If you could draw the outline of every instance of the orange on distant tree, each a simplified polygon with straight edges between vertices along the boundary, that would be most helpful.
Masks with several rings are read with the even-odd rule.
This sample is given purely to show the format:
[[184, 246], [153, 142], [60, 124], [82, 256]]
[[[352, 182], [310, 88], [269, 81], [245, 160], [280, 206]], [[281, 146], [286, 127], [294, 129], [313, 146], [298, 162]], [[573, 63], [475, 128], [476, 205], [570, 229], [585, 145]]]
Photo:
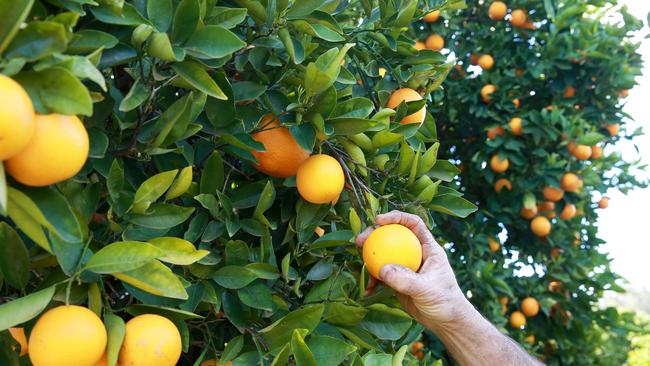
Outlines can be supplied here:
[[495, 92], [496, 91], [496, 87], [492, 84], [488, 84], [484, 86], [483, 86], [480, 92], [482, 99], [485, 103], [489, 103], [491, 100], [491, 94]]
[[417, 50], [423, 50], [427, 48], [425, 43], [423, 41], [417, 40], [414, 45], [414, 48]]
[[520, 210], [520, 214], [522, 217], [526, 219], [530, 219], [534, 218], [537, 214], [538, 210], [538, 208], [534, 206], [532, 209], [531, 209], [524, 207]]
[[182, 346], [181, 335], [174, 323], [162, 316], [154, 314], [143, 314], [133, 318], [126, 323], [125, 330], [125, 335], [119, 355], [119, 364], [125, 366], [133, 365], [144, 366], [175, 366], [180, 358], [182, 350]]
[[30, 334], [28, 347], [30, 360], [34, 366], [56, 366], [63, 365], [86, 366], [93, 366], [101, 359], [107, 344], [107, 332], [101, 319], [93, 312], [87, 308], [74, 305], [56, 307], [49, 310], [38, 319]]
[[618, 96], [621, 98], [626, 98], [629, 94], [629, 90], [625, 89], [624, 89], [620, 91], [619, 90]]
[[63, 181], [72, 177], [78, 173], [85, 163], [89, 152], [89, 138], [83, 123], [75, 116], [69, 116], [57, 114], [36, 115], [34, 120], [35, 124], [35, 132], [28, 145], [16, 155], [5, 161], [5, 166], [9, 174], [20, 183], [30, 186], [45, 186]]
[[521, 27], [525, 26], [527, 22], [527, 14], [524, 10], [520, 9], [512, 10], [510, 22], [513, 26], [518, 28]]
[[551, 223], [546, 217], [542, 216], [538, 216], [532, 220], [530, 224], [531, 231], [538, 237], [545, 237], [550, 234], [551, 230]]
[[489, 18], [496, 21], [501, 20], [503, 19], [507, 11], [507, 7], [506, 4], [500, 1], [495, 1], [489, 6], [488, 10], [488, 14]]
[[523, 327], [526, 323], [526, 318], [524, 314], [519, 311], [516, 311], [512, 312], [509, 319], [509, 324], [514, 328], [518, 328], [516, 329]]
[[537, 208], [540, 212], [544, 212], [553, 211], [555, 208], [555, 203], [551, 201], [544, 201], [539, 204], [538, 204]]
[[544, 197], [547, 201], [556, 202], [560, 201], [563, 197], [565, 192], [561, 189], [554, 187], [548, 186], [543, 189], [543, 195]]
[[520, 100], [518, 98], [514, 98], [512, 102], [513, 102], [515, 109], [518, 109], [520, 105]]
[[567, 86], [564, 90], [564, 97], [567, 98], [573, 98], [575, 95], [575, 88], [572, 86]]
[[487, 135], [488, 139], [495, 139], [497, 135], [498, 136], [502, 136], [505, 135], [505, 131], [501, 126], [498, 126], [491, 128], [487, 131]]
[[518, 117], [515, 117], [510, 120], [508, 124], [510, 128], [512, 134], [516, 136], [521, 136], [522, 134], [522, 119]]
[[427, 48], [433, 51], [439, 51], [443, 49], [445, 44], [445, 42], [443, 38], [438, 34], [430, 34], [432, 35], [428, 36], [425, 42]]
[[561, 282], [556, 280], [552, 280], [554, 281], [550, 281], [548, 285], [548, 290], [551, 292], [557, 292], [561, 291], [563, 286]]
[[490, 252], [494, 253], [498, 251], [499, 250], [501, 246], [499, 242], [490, 237], [489, 239], [488, 237], [488, 241]]
[[620, 125], [617, 123], [613, 123], [615, 124], [606, 124], [605, 126], [605, 130], [606, 128], [612, 137], [617, 136], [620, 130]]
[[480, 56], [478, 60], [478, 63], [481, 68], [485, 70], [491, 70], [494, 64], [494, 60], [492, 56], [488, 54], [483, 54], [485, 55]]
[[414, 342], [411, 346], [411, 353], [419, 360], [423, 360], [425, 355], [424, 354], [424, 350], [425, 346], [423, 342], [417, 341], [419, 342]]
[[427, 14], [422, 18], [424, 22], [429, 23], [433, 23], [437, 21], [440, 15], [440, 11], [439, 10], [435, 10], [435, 11], [430, 12]]
[[316, 204], [328, 204], [337, 201], [340, 194], [344, 188], [345, 178], [343, 170], [339, 162], [331, 156], [323, 154], [311, 155], [298, 169], [296, 177], [296, 186], [301, 197], [307, 201]]
[[384, 265], [391, 264], [398, 264], [417, 272], [421, 266], [422, 258], [422, 250], [421, 243], [413, 232], [408, 228], [399, 224], [391, 224], [382, 226], [373, 231], [368, 237], [363, 245], [362, 256], [368, 272], [375, 278], [379, 279], [380, 270]]
[[475, 66], [478, 65], [479, 56], [476, 54], [470, 54], [470, 64]]
[[590, 146], [584, 145], [576, 145], [573, 149], [572, 153], [574, 157], [579, 160], [587, 160], [592, 154], [592, 149]]
[[577, 192], [582, 186], [582, 182], [580, 178], [576, 174], [572, 173], [565, 173], [562, 177], [560, 181], [561, 187], [564, 191], [569, 192]]
[[[396, 109], [402, 102], [418, 101], [423, 99], [421, 95], [416, 91], [410, 88], [401, 88], [394, 91], [390, 96], [387, 102], [387, 107], [392, 109]], [[426, 106], [423, 106], [422, 108], [415, 112], [411, 114], [404, 117], [400, 122], [402, 124], [418, 123], [422, 123], [425, 119], [426, 115]]]
[[540, 308], [538, 301], [535, 298], [531, 297], [527, 297], [522, 301], [521, 306], [521, 311], [524, 315], [528, 317], [532, 317], [536, 316], [539, 312]]
[[502, 314], [505, 315], [507, 311], [507, 306], [509, 302], [509, 298], [504, 296], [499, 298], [499, 302], [501, 305]]
[[560, 218], [566, 220], [570, 219], [576, 216], [576, 214], [577, 210], [575, 205], [570, 203], [567, 203], [564, 207], [560, 215]]
[[266, 151], [252, 151], [253, 155], [259, 163], [253, 166], [258, 170], [270, 176], [280, 178], [287, 178], [295, 175], [299, 167], [309, 156], [309, 152], [300, 146], [296, 141], [287, 128], [282, 125], [277, 117], [271, 114], [267, 114], [260, 120], [260, 131], [252, 134], [251, 137], [264, 145]]
[[524, 338], [524, 342], [530, 344], [534, 344], [536, 341], [536, 339], [534, 335], [529, 335]]
[[597, 145], [595, 145], [591, 147], [592, 152], [591, 155], [592, 160], [593, 159], [598, 159], [602, 157], [603, 155], [603, 148]]
[[506, 171], [508, 169], [509, 165], [509, 161], [507, 158], [503, 159], [501, 159], [499, 155], [495, 153], [490, 160], [490, 166], [493, 171], [498, 173], [502, 173]]
[[598, 204], [598, 207], [602, 209], [604, 209], [608, 208], [609, 202], [609, 198], [607, 197], [602, 197]]
[[500, 193], [502, 190], [504, 188], [511, 192], [512, 188], [512, 184], [508, 179], [504, 178], [499, 178], [495, 183], [494, 188], [497, 193]]
[[23, 150], [29, 143], [35, 131], [34, 116], [34, 109], [30, 98], [26, 91], [14, 80], [4, 75], [0, 74], [0, 161], [8, 159]]

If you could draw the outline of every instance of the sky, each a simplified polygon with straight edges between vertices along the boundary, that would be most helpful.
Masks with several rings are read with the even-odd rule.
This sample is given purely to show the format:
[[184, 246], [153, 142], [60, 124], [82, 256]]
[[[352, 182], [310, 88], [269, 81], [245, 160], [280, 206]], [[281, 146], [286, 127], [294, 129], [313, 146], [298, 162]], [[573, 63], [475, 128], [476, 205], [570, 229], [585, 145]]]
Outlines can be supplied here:
[[[650, 290], [650, 236], [649, 232], [650, 224], [650, 188], [634, 190], [625, 195], [615, 190], [610, 190], [607, 194], [610, 198], [609, 207], [601, 212], [598, 220], [599, 232], [600, 237], [607, 242], [602, 248], [602, 252], [608, 252], [613, 259], [611, 265], [613, 270], [626, 278], [629, 282], [628, 286], [633, 288]], [[632, 142], [624, 140], [604, 152], [618, 151], [622, 153], [625, 160], [631, 161], [641, 158], [644, 163], [650, 165], [650, 116], [648, 103], [650, 102], [650, 39], [646, 39], [639, 50], [643, 57], [645, 69], [642, 77], [637, 78], [638, 84], [630, 92], [623, 110], [633, 117], [635, 121], [627, 121], [627, 131], [633, 131], [638, 127], [643, 127], [646, 135], [637, 138]], [[650, 32], [647, 22], [646, 17], [650, 10], [650, 0], [624, 0], [619, 3], [627, 5], [633, 15], [643, 19], [645, 26], [641, 34], [646, 35]], [[636, 176], [650, 178], [650, 171], [638, 172]]]

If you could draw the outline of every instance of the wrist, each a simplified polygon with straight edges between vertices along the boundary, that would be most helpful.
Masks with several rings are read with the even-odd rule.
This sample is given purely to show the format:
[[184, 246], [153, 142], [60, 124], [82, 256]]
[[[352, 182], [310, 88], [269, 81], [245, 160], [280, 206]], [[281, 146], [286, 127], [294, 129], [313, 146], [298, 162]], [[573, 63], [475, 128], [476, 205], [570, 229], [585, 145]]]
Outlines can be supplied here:
[[455, 332], [459, 330], [466, 329], [468, 325], [473, 323], [477, 316], [480, 317], [480, 314], [468, 300], [460, 292], [453, 300], [449, 302], [449, 311], [448, 311], [444, 321], [440, 321], [427, 327], [437, 334]]

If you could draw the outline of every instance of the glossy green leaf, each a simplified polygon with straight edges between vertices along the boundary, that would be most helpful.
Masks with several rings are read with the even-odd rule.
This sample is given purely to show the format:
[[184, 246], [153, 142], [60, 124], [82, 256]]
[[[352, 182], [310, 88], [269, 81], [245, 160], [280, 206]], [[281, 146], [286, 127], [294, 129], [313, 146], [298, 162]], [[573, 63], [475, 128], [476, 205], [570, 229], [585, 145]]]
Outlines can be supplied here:
[[141, 78], [137, 78], [131, 88], [127, 94], [122, 100], [118, 109], [123, 112], [127, 112], [134, 109], [138, 107], [143, 103], [150, 97], [151, 91], [144, 83]]
[[[187, 52], [192, 55], [199, 58], [218, 58], [227, 56], [247, 45], [233, 33], [223, 27], [210, 25], [202, 28], [192, 33], [184, 46]], [[219, 39], [219, 42], [214, 42], [213, 39]]]
[[391, 308], [383, 304], [373, 304], [368, 307], [369, 311], [361, 322], [361, 326], [379, 338], [385, 340], [397, 340], [403, 336], [412, 324], [412, 320], [410, 316], [402, 310], [394, 308]]
[[313, 355], [317, 365], [322, 366], [334, 366], [339, 365], [353, 352], [357, 350], [357, 347], [349, 344], [343, 340], [329, 336], [322, 336], [314, 336], [307, 340], [307, 344]]
[[147, 0], [147, 17], [151, 21], [158, 31], [162, 32], [166, 32], [169, 28], [171, 24], [172, 20], [173, 10], [173, 4], [172, 0]]
[[211, 193], [213, 194], [217, 191], [222, 189], [224, 182], [224, 164], [221, 155], [218, 151], [214, 151], [207, 159], [204, 164], [204, 166], [200, 180], [200, 193]]
[[173, 21], [173, 38], [175, 42], [185, 42], [195, 31], [199, 23], [200, 17], [200, 5], [198, 0], [181, 0], [176, 9]]
[[253, 272], [244, 267], [238, 266], [226, 266], [219, 269], [212, 278], [218, 284], [223, 287], [230, 289], [239, 289], [249, 284], [257, 278], [257, 275]]
[[185, 61], [184, 62], [172, 64], [172, 67], [176, 73], [184, 79], [191, 85], [198, 90], [214, 98], [226, 100], [227, 97], [214, 80], [210, 76], [205, 69], [195, 62]]
[[15, 288], [22, 289], [26, 286], [29, 278], [30, 260], [29, 254], [24, 243], [16, 231], [5, 222], [0, 222], [0, 272], [3, 276], [6, 283]]
[[3, 303], [0, 307], [0, 332], [28, 321], [34, 318], [44, 310], [51, 300], [55, 292], [55, 286], [52, 286], [45, 289], [38, 291], [17, 299]]
[[149, 243], [132, 241], [125, 241], [123, 242], [116, 242], [104, 247], [94, 254], [84, 266], [84, 270], [91, 271], [97, 273], [107, 273], [124, 272], [136, 269], [141, 267], [155, 259], [165, 255], [164, 251]]
[[185, 193], [189, 189], [192, 182], [193, 174], [193, 166], [188, 166], [183, 168], [170, 187], [167, 192], [165, 196], [165, 200], [170, 200], [179, 197]]
[[65, 69], [57, 67], [53, 67], [41, 71], [31, 72], [25, 72], [14, 76], [14, 79], [23, 86], [30, 96], [37, 112], [45, 114], [50, 113], [57, 113], [69, 115], [82, 115], [91, 116], [93, 108], [92, 101], [89, 93], [85, 86], [69, 71]]
[[38, 21], [28, 23], [26, 27], [19, 30], [5, 51], [5, 57], [22, 57], [29, 61], [34, 61], [55, 53], [60, 53], [65, 51], [67, 43], [66, 35], [64, 26], [59, 23], [48, 21]]
[[8, 1], [0, 3], [0, 14], [3, 14], [4, 21], [0, 23], [0, 54], [2, 54], [6, 48], [11, 42], [20, 28], [20, 26], [27, 17], [34, 2], [33, 0], [18, 0], [14, 1]]
[[144, 213], [150, 205], [163, 195], [169, 188], [174, 180], [179, 170], [172, 170], [170, 171], [164, 172], [154, 175], [143, 182], [136, 191], [133, 203], [133, 212], [138, 213]]
[[208, 250], [197, 250], [193, 244], [183, 239], [172, 237], [158, 237], [148, 241], [148, 243], [156, 247], [162, 251], [163, 255], [158, 257], [159, 260], [169, 263], [180, 265], [188, 265], [196, 262], [210, 253]]
[[159, 203], [156, 203], [151, 205], [147, 212], [140, 214], [133, 214], [129, 215], [128, 220], [132, 223], [144, 227], [152, 229], [168, 229], [184, 222], [189, 218], [194, 211], [194, 207], [184, 207], [175, 205]]
[[156, 260], [152, 260], [145, 265], [133, 270], [125, 272], [120, 272], [112, 273], [112, 275], [120, 280], [144, 291], [154, 295], [179, 299], [187, 299], [188, 295], [184, 288], [182, 283], [174, 273], [166, 266]]
[[316, 366], [317, 364], [316, 360], [313, 355], [300, 333], [299, 329], [294, 329], [292, 333], [291, 339], [290, 343], [292, 352], [297, 366]]
[[106, 349], [108, 365], [115, 365], [118, 359], [119, 353], [125, 334], [125, 322], [119, 317], [107, 311], [104, 316], [104, 322], [107, 332], [108, 337], [107, 340], [107, 347]]
[[291, 340], [293, 329], [305, 329], [309, 332], [313, 331], [320, 322], [324, 308], [322, 304], [315, 304], [313, 305], [308, 305], [300, 309], [291, 312], [287, 315], [260, 331], [260, 333], [267, 341], [271, 350], [275, 350], [286, 344]]
[[13, 188], [8, 187], [8, 193], [7, 214], [22, 232], [41, 247], [51, 253], [50, 245], [45, 234], [44, 227], [54, 230], [36, 204], [25, 194]]

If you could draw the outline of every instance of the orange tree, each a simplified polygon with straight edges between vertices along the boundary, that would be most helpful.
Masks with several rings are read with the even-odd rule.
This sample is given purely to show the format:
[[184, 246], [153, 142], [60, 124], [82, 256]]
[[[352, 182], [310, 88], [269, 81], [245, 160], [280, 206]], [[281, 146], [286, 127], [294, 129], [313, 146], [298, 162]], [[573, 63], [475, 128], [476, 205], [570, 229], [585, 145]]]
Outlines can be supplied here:
[[352, 238], [379, 213], [395, 208], [417, 213], [433, 226], [432, 211], [463, 218], [477, 209], [449, 184], [458, 171], [448, 160], [437, 160], [439, 145], [435, 122], [425, 108], [430, 92], [437, 90], [452, 66], [438, 52], [417, 49], [407, 33], [409, 24], [435, 9], [459, 9], [463, 1], [382, 0], [378, 1], [251, 0], [76, 0], [54, 1], [17, 0], [0, 2], [1, 140], [4, 165], [0, 181], [0, 271], [2, 279], [0, 314], [0, 364], [5, 365], [62, 363], [83, 366], [103, 357], [107, 363], [173, 365], [196, 365], [208, 360], [241, 364], [351, 365], [419, 362], [406, 349], [422, 332], [386, 289], [364, 298], [367, 275]]
[[[470, 1], [467, 9], [442, 13], [443, 22], [417, 24], [413, 29], [415, 38], [426, 39], [431, 34], [440, 34], [457, 62], [442, 89], [433, 93], [430, 109], [437, 123], [442, 156], [456, 161], [461, 175], [454, 181], [458, 190], [480, 207], [479, 211], [464, 221], [442, 216], [436, 220], [439, 234], [445, 241], [461, 284], [470, 299], [486, 316], [548, 364], [612, 365], [624, 363], [629, 342], [626, 336], [634, 327], [631, 315], [598, 305], [605, 290], [621, 291], [606, 254], [601, 252], [596, 223], [599, 210], [607, 207], [606, 192], [610, 189], [628, 190], [646, 184], [636, 180], [630, 173], [640, 165], [623, 161], [611, 147], [623, 139], [632, 139], [641, 132], [624, 128], [628, 116], [622, 111], [627, 91], [635, 84], [634, 77], [640, 75], [641, 59], [630, 32], [639, 30], [642, 24], [624, 9], [613, 8], [615, 1], [535, 1], [517, 0], [508, 2]], [[441, 355], [442, 348], [432, 335], [428, 346]]]

